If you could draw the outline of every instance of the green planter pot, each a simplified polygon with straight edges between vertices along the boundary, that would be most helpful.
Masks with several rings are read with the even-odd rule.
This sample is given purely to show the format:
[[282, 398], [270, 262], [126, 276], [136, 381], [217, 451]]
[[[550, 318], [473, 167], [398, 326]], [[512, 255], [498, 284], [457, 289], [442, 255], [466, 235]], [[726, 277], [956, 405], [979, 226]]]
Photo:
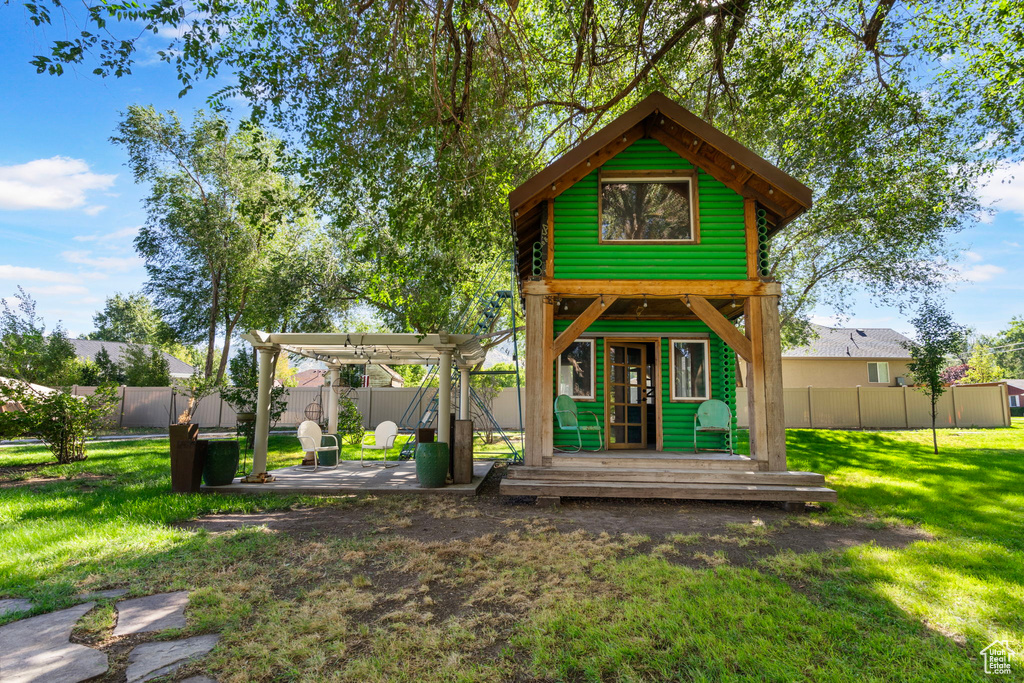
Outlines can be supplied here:
[[416, 471], [420, 487], [425, 488], [437, 488], [445, 486], [449, 463], [449, 452], [448, 443], [418, 443], [415, 453]]
[[[339, 452], [335, 450], [330, 451], [321, 451], [316, 454], [319, 466], [324, 467], [332, 467], [338, 464]], [[321, 447], [333, 447], [335, 444], [335, 440], [323, 435], [321, 442]], [[338, 445], [340, 446], [340, 440]]]
[[203, 471], [203, 481], [208, 486], [222, 486], [232, 483], [237, 471], [239, 462], [239, 443], [235, 440], [208, 440], [207, 445], [206, 456]]

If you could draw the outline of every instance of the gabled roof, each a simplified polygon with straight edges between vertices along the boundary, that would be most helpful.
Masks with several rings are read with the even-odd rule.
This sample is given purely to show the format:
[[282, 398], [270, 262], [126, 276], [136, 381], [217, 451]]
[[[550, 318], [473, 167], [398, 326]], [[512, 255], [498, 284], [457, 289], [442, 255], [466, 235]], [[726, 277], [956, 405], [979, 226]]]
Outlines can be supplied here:
[[910, 358], [910, 352], [902, 345], [910, 340], [894, 330], [887, 328], [831, 328], [812, 324], [817, 336], [812, 339], [808, 345], [783, 352], [783, 358], [864, 358], [893, 359]]
[[520, 253], [538, 237], [543, 202], [556, 196], [640, 138], [653, 138], [743, 196], [757, 200], [771, 215], [772, 232], [813, 206], [810, 188], [659, 92], [654, 92], [632, 108], [561, 156], [509, 194], [509, 207], [517, 234]]
[[[80, 339], [69, 339], [70, 343], [74, 346], [76, 355], [83, 359], [93, 360], [101, 348], [105, 348], [112, 361], [119, 364], [122, 360], [122, 356], [129, 344], [121, 342]], [[169, 373], [172, 377], [186, 377], [192, 375], [195, 371], [194, 367], [165, 352], [161, 352], [168, 363]], [[151, 347], [143, 343], [141, 346], [149, 352]]]
[[1005, 379], [1001, 381], [1003, 381], [1010, 387], [1024, 392], [1024, 379]]

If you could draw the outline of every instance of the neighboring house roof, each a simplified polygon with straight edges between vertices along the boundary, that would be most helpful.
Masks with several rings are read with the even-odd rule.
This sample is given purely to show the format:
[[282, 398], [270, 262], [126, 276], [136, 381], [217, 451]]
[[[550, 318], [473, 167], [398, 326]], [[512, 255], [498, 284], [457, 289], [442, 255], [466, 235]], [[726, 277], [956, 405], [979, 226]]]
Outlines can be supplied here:
[[[326, 370], [310, 369], [296, 373], [293, 378], [297, 382], [296, 387], [316, 387], [323, 386], [325, 382]], [[374, 363], [367, 366], [370, 373], [383, 371], [390, 379], [393, 387], [396, 381], [400, 387], [404, 383], [404, 378], [392, 368], [385, 364]]]
[[811, 325], [818, 336], [812, 338], [808, 345], [783, 352], [783, 358], [864, 358], [897, 359], [910, 358], [910, 352], [902, 345], [910, 340], [894, 330], [887, 328], [832, 328], [816, 325]]
[[[121, 362], [122, 356], [129, 344], [122, 342], [105, 341], [81, 339], [69, 339], [70, 343], [74, 346], [76, 355], [80, 358], [93, 360], [101, 348], [105, 348], [112, 361]], [[160, 352], [168, 362], [169, 372], [172, 377], [186, 377], [192, 375], [195, 371], [194, 367], [165, 352]], [[150, 345], [142, 345], [149, 352]]]
[[1024, 379], [1006, 379], [1002, 380], [1010, 387], [1024, 392]]

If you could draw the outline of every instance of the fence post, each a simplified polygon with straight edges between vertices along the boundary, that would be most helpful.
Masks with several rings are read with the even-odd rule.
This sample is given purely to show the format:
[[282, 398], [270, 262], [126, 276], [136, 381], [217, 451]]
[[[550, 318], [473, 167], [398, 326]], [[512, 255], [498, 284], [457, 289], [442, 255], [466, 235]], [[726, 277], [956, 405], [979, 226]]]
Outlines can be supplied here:
[[71, 391], [72, 396], [77, 396], [78, 394], [78, 385], [76, 384], [72, 386], [72, 393]]
[[367, 429], [373, 429], [372, 411], [373, 409], [373, 386], [371, 385], [367, 387], [368, 398], [367, 421]]
[[172, 387], [169, 403], [169, 411], [168, 424], [174, 424], [175, 402], [175, 397], [176, 391], [174, 387]]
[[856, 385], [857, 395], [858, 421], [858, 426], [860, 430], [864, 429], [863, 421], [862, 408], [861, 385]]
[[906, 429], [910, 429], [909, 416], [908, 400], [907, 393], [908, 387], [904, 384], [903, 389], [904, 408]]
[[219, 407], [217, 425], [218, 430], [223, 428], [222, 420], [224, 400], [221, 392], [219, 390], [218, 395], [220, 400]]
[[808, 408], [809, 428], [814, 429], [813, 409], [812, 386], [807, 386], [808, 394], [807, 398], [808, 402]]
[[950, 392], [951, 396], [952, 404], [953, 419], [954, 427], [959, 427], [957, 411], [956, 394], [956, 385], [952, 384]]
[[119, 429], [123, 428], [124, 412], [125, 404], [126, 386], [122, 384], [121, 389], [121, 400], [119, 422]]

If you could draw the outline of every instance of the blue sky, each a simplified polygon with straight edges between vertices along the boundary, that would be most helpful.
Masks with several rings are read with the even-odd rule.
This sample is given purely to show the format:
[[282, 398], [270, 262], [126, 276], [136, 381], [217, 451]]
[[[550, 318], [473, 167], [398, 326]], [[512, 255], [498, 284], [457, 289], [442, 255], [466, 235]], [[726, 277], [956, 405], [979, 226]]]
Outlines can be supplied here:
[[[36, 74], [28, 60], [48, 51], [47, 34], [31, 26], [20, 4], [0, 7], [0, 67], [4, 76], [4, 95], [0, 105], [0, 297], [10, 297], [20, 284], [37, 300], [38, 310], [51, 328], [59, 319], [73, 335], [93, 330], [92, 316], [110, 294], [140, 290], [146, 274], [132, 247], [133, 234], [146, 219], [141, 202], [145, 189], [134, 185], [123, 151], [109, 142], [121, 113], [129, 104], [148, 104], [186, 114], [204, 105], [204, 97], [216, 87], [206, 82], [181, 100], [176, 96], [180, 88], [170, 68], [155, 59], [154, 51], [165, 46], [167, 40], [156, 36], [145, 39], [134, 75], [120, 79], [102, 79], [86, 72], [69, 72], [60, 78]], [[1024, 280], [1020, 263], [1024, 258], [1024, 163], [1004, 168], [984, 192], [984, 199], [997, 213], [968, 227], [957, 239], [962, 255], [956, 264], [964, 279], [948, 293], [948, 305], [959, 321], [985, 333], [997, 332], [1014, 315], [1024, 315]], [[877, 306], [864, 294], [854, 302], [852, 319], [839, 321], [857, 327], [891, 327], [908, 334], [912, 328], [898, 311]], [[815, 310], [815, 322], [834, 324], [831, 310]]]

